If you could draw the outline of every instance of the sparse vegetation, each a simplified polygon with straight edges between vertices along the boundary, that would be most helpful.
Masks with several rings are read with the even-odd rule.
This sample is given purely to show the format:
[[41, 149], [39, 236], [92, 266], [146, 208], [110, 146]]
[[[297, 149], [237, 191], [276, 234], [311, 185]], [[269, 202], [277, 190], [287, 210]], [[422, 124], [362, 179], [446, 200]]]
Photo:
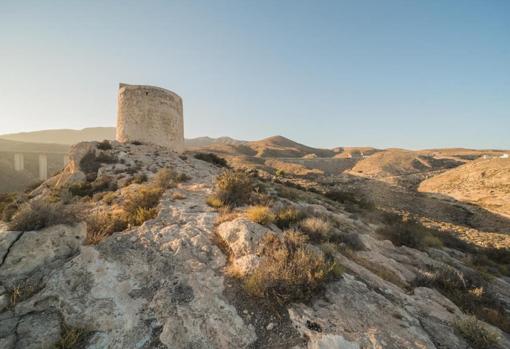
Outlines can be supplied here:
[[256, 297], [268, 297], [282, 303], [308, 299], [321, 288], [325, 281], [334, 276], [340, 270], [335, 267], [335, 262], [326, 260], [323, 254], [311, 248], [307, 243], [307, 237], [294, 231], [286, 231], [282, 239], [272, 234], [266, 235], [261, 244], [261, 251], [262, 259], [259, 265], [245, 281], [245, 287], [248, 293]]
[[312, 242], [317, 242], [328, 241], [332, 233], [332, 226], [330, 222], [326, 218], [318, 217], [308, 217], [299, 222], [299, 227], [302, 232], [306, 233]]
[[433, 234], [431, 230], [425, 227], [418, 222], [406, 216], [402, 217], [391, 214], [386, 214], [383, 221], [387, 224], [385, 226], [378, 229], [377, 233], [383, 237], [391, 241], [394, 245], [399, 246], [403, 245], [417, 249], [423, 249], [429, 247], [440, 247], [444, 245], [438, 237]]
[[444, 266], [431, 272], [425, 273], [415, 281], [415, 286], [420, 286], [433, 287], [437, 289], [465, 312], [475, 315], [493, 325], [499, 327], [506, 332], [510, 331], [510, 320], [505, 314], [504, 307], [491, 291], [489, 285], [480, 274], [471, 273], [467, 274], [448, 266]]
[[73, 327], [63, 323], [60, 340], [54, 345], [54, 349], [73, 349], [77, 348], [81, 341], [86, 337], [87, 333], [84, 329]]
[[97, 148], [100, 150], [111, 150], [112, 148], [112, 147], [111, 143], [107, 140], [103, 140], [103, 141], [97, 144]]
[[98, 211], [100, 212], [95, 212], [89, 215], [87, 219], [87, 234], [86, 243], [91, 244], [96, 244], [105, 238], [116, 232], [124, 231], [128, 226], [127, 217], [123, 211], [110, 212]]
[[225, 159], [220, 157], [213, 153], [197, 153], [193, 156], [197, 159], [208, 162], [216, 166], [228, 168], [228, 164], [226, 160]]
[[68, 189], [70, 193], [74, 196], [78, 196], [82, 197], [87, 196], [91, 197], [97, 193], [109, 191], [113, 191], [117, 190], [117, 186], [115, 181], [111, 177], [107, 176], [103, 176], [98, 178], [91, 182], [81, 182], [70, 185]]
[[0, 217], [4, 216], [3, 215], [4, 210], [10, 205], [16, 201], [17, 195], [16, 193], [0, 193]]
[[296, 208], [292, 206], [288, 206], [277, 210], [275, 218], [275, 224], [281, 229], [287, 229], [297, 224], [301, 220], [306, 217], [303, 211]]
[[335, 242], [338, 242], [343, 244], [348, 248], [353, 250], [354, 251], [361, 251], [366, 249], [366, 248], [360, 237], [358, 233], [347, 233], [343, 234], [336, 234], [334, 237]]
[[258, 206], [253, 206], [248, 208], [245, 213], [248, 218], [253, 221], [260, 224], [267, 225], [273, 223], [274, 219], [275, 219], [275, 215], [272, 211], [268, 206], [256, 205]]
[[[138, 190], [128, 193], [125, 199], [124, 198], [123, 208], [127, 215], [130, 216], [135, 215], [139, 208], [145, 209], [149, 209], [153, 208], [157, 206], [161, 198], [163, 191], [161, 188], [148, 185], [144, 186], [141, 186]], [[127, 221], [130, 221], [129, 217]]]
[[324, 196], [329, 199], [343, 204], [353, 204], [357, 206], [362, 209], [370, 210], [375, 208], [373, 203], [358, 195], [358, 196], [353, 193], [334, 189], [335, 190], [330, 190], [325, 193]]
[[134, 175], [131, 181], [131, 183], [140, 184], [147, 182], [148, 178], [146, 174], [144, 173], [138, 173]]
[[13, 287], [9, 291], [9, 307], [12, 309], [19, 303], [29, 298], [36, 292], [36, 288], [29, 282], [25, 280]]
[[97, 156], [95, 151], [91, 151], [84, 156], [80, 161], [80, 169], [87, 175], [87, 179], [91, 181], [96, 178], [98, 169], [100, 168], [102, 163], [114, 163], [118, 160], [111, 155], [101, 151]]
[[78, 219], [74, 210], [68, 206], [66, 206], [61, 203], [50, 203], [41, 199], [23, 204], [9, 223], [9, 229], [19, 231], [23, 231], [38, 230], [47, 227], [59, 224], [75, 224]]
[[177, 183], [188, 181], [191, 178], [185, 174], [181, 173], [177, 173], [177, 172], [169, 168], [163, 168], [158, 171], [154, 177], [153, 181], [155, 185], [161, 188], [168, 189], [176, 186]]
[[253, 186], [252, 179], [245, 173], [241, 171], [227, 170], [216, 178], [214, 189], [214, 193], [207, 199], [207, 203], [211, 206], [216, 208], [224, 206], [235, 207], [244, 205], [248, 203], [252, 194]]
[[493, 348], [497, 346], [499, 342], [499, 336], [494, 332], [486, 328], [487, 327], [474, 316], [470, 316], [463, 319], [457, 319], [454, 323], [454, 327], [459, 334], [466, 339], [466, 340], [473, 348], [482, 349], [488, 349]]

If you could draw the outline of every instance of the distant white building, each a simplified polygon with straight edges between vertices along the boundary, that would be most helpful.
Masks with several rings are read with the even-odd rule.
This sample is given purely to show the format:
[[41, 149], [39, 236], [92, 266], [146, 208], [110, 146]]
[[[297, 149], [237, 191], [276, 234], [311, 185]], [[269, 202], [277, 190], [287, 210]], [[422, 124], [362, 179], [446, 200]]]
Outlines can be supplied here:
[[509, 158], [509, 154], [507, 153], [503, 154], [499, 157], [502, 158]]

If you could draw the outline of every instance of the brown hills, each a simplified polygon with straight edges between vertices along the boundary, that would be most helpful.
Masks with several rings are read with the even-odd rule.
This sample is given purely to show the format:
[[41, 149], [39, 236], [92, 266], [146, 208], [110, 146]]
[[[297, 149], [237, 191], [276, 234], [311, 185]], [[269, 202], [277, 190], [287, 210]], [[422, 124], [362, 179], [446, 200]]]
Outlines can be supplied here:
[[435, 176], [424, 181], [419, 185], [418, 190], [424, 192], [431, 192], [446, 195], [460, 201], [464, 201], [472, 203], [492, 211], [510, 216], [510, 158], [493, 158], [489, 159], [481, 159], [473, 161]]

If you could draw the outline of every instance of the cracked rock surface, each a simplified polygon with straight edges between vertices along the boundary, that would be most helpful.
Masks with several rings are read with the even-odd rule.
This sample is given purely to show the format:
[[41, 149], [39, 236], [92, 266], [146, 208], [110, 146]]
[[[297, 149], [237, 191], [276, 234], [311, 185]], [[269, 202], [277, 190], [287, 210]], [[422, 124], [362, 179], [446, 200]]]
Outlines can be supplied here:
[[[428, 254], [375, 239], [373, 227], [348, 217], [344, 212], [331, 213], [346, 225], [359, 232], [366, 248], [360, 255], [377, 263], [384, 263], [402, 282], [398, 285], [383, 279], [372, 271], [341, 254], [334, 256], [347, 268], [342, 277], [327, 284], [323, 292], [306, 303], [294, 303], [287, 306], [269, 305], [246, 297], [240, 284], [225, 273], [226, 264], [235, 263], [242, 272], [250, 272], [258, 260], [256, 245], [266, 233], [283, 234], [277, 227], [265, 227], [241, 217], [216, 226], [218, 213], [205, 203], [220, 169], [191, 157], [184, 159], [159, 147], [113, 143], [111, 153], [124, 162], [104, 165], [98, 170], [98, 175], [107, 175], [120, 184], [130, 180], [123, 170], [130, 164], [150, 177], [158, 168], [169, 167], [189, 176], [190, 180], [166, 191], [160, 201], [158, 215], [139, 226], [115, 233], [96, 245], [85, 244], [87, 224], [53, 226], [38, 231], [14, 232], [1, 225], [0, 234], [0, 349], [52, 348], [71, 327], [87, 333], [77, 345], [81, 348], [311, 348], [471, 348], [453, 329], [451, 322], [464, 313], [454, 304], [434, 289], [419, 287], [410, 292], [403, 287], [411, 282], [419, 269], [439, 262]], [[47, 181], [36, 193], [43, 193], [45, 189], [86, 178], [78, 164], [85, 154], [96, 147], [90, 142], [74, 146], [69, 166], [58, 176]], [[234, 254], [227, 257], [217, 245], [219, 235]], [[499, 278], [496, 283], [506, 298], [510, 293], [507, 282]], [[508, 335], [491, 326], [501, 337], [501, 346], [509, 349]], [[14, 303], [11, 297], [16, 290], [22, 291]], [[321, 207], [309, 207], [316, 210], [326, 210]]]

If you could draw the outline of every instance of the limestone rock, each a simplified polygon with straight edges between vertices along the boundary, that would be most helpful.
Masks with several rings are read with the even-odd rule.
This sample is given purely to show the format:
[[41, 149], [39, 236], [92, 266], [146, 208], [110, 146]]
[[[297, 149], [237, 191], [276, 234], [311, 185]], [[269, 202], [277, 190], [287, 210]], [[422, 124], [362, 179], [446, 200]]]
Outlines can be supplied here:
[[0, 268], [0, 278], [6, 280], [21, 280], [36, 269], [57, 259], [64, 259], [73, 255], [78, 251], [86, 236], [86, 227], [84, 223], [73, 226], [69, 226], [59, 225], [46, 228], [40, 231], [31, 231], [19, 233], [17, 241], [10, 246], [10, 249]]

